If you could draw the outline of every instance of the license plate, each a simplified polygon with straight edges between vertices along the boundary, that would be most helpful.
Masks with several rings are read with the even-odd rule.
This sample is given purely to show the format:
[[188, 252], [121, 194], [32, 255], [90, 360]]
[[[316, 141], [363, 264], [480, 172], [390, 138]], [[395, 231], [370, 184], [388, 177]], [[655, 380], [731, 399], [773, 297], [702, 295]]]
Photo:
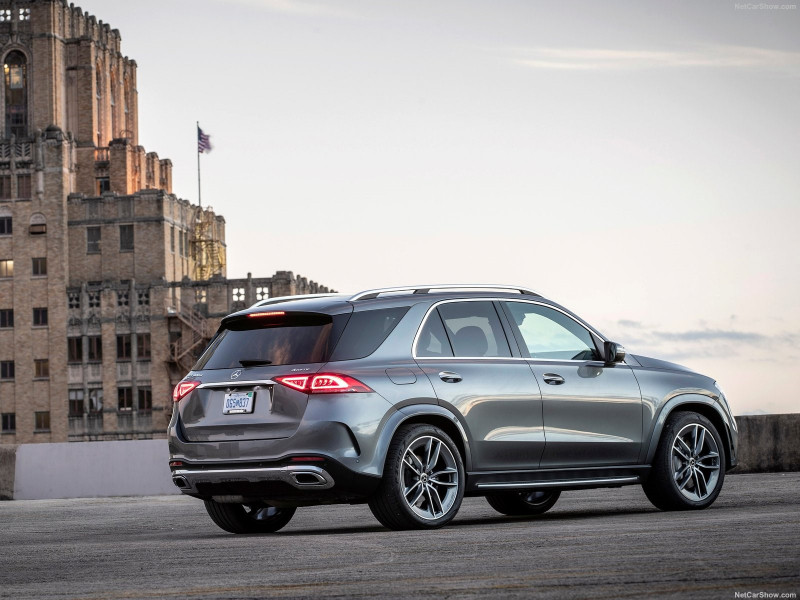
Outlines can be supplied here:
[[223, 408], [223, 414], [237, 414], [252, 413], [254, 406], [254, 392], [234, 392], [225, 394]]

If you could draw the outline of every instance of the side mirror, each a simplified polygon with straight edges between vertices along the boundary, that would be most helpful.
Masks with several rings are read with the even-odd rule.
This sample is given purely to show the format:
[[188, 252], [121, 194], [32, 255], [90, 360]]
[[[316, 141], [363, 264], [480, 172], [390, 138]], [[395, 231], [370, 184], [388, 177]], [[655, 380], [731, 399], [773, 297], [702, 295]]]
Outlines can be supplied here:
[[614, 342], [606, 341], [604, 344], [604, 351], [606, 364], [620, 363], [623, 362], [626, 356], [626, 351], [623, 346]]

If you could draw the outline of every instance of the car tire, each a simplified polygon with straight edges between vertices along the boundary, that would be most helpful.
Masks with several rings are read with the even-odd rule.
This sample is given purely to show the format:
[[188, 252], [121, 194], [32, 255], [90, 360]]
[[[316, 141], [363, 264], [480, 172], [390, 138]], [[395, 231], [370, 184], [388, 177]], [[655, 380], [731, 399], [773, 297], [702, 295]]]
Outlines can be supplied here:
[[376, 492], [368, 501], [372, 514], [385, 526], [394, 530], [439, 528], [451, 521], [460, 508], [465, 488], [465, 477], [462, 458], [454, 442], [445, 432], [435, 426], [424, 424], [410, 424], [399, 427], [389, 447], [382, 479]]
[[524, 491], [494, 493], [486, 495], [486, 500], [493, 509], [502, 514], [510, 516], [526, 516], [543, 514], [553, 507], [560, 496], [561, 491], [528, 490]]
[[670, 415], [665, 425], [657, 448], [649, 477], [643, 484], [644, 492], [653, 505], [662, 510], [683, 510], [704, 509], [714, 502], [721, 490], [725, 475], [725, 449], [717, 429], [706, 417], [697, 413], [680, 411]]
[[292, 518], [296, 510], [295, 508], [277, 508], [264, 503], [238, 504], [219, 503], [212, 500], [204, 500], [205, 507], [212, 520], [222, 529], [231, 533], [242, 534], [274, 533], [284, 527]]

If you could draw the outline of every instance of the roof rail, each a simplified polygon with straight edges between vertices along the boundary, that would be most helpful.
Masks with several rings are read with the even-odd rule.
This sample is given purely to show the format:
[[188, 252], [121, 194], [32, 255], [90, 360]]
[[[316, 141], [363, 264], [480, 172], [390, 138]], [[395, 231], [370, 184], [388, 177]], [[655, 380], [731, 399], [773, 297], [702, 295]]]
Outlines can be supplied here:
[[514, 292], [527, 295], [540, 296], [539, 294], [524, 286], [495, 285], [489, 284], [433, 284], [429, 285], [418, 285], [394, 287], [382, 288], [367, 290], [358, 293], [349, 298], [349, 301], [356, 301], [376, 298], [383, 294], [424, 294], [439, 290], [462, 291], [493, 291]]
[[328, 297], [340, 295], [336, 293], [319, 293], [317, 294], [294, 295], [277, 297], [260, 300], [248, 308], [262, 307], [271, 304], [293, 300]]

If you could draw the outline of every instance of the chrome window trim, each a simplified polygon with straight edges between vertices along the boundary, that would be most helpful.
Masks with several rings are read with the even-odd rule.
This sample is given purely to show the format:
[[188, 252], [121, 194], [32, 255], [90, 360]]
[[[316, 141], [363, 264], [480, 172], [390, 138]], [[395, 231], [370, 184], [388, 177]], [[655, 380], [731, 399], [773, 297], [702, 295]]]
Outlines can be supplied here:
[[414, 337], [412, 345], [412, 359], [417, 360], [434, 360], [438, 361], [447, 360], [504, 360], [578, 363], [597, 362], [597, 359], [587, 360], [560, 359], [525, 357], [422, 357], [417, 355], [417, 347], [419, 336], [433, 310], [441, 304], [455, 302], [474, 302], [478, 301], [501, 302], [523, 302], [537, 305], [554, 310], [561, 313], [598, 338], [603, 342], [608, 341], [593, 328], [581, 322], [565, 311], [559, 308], [543, 302], [525, 299], [493, 298], [461, 298], [457, 299], [447, 299], [436, 302], [429, 307]]

